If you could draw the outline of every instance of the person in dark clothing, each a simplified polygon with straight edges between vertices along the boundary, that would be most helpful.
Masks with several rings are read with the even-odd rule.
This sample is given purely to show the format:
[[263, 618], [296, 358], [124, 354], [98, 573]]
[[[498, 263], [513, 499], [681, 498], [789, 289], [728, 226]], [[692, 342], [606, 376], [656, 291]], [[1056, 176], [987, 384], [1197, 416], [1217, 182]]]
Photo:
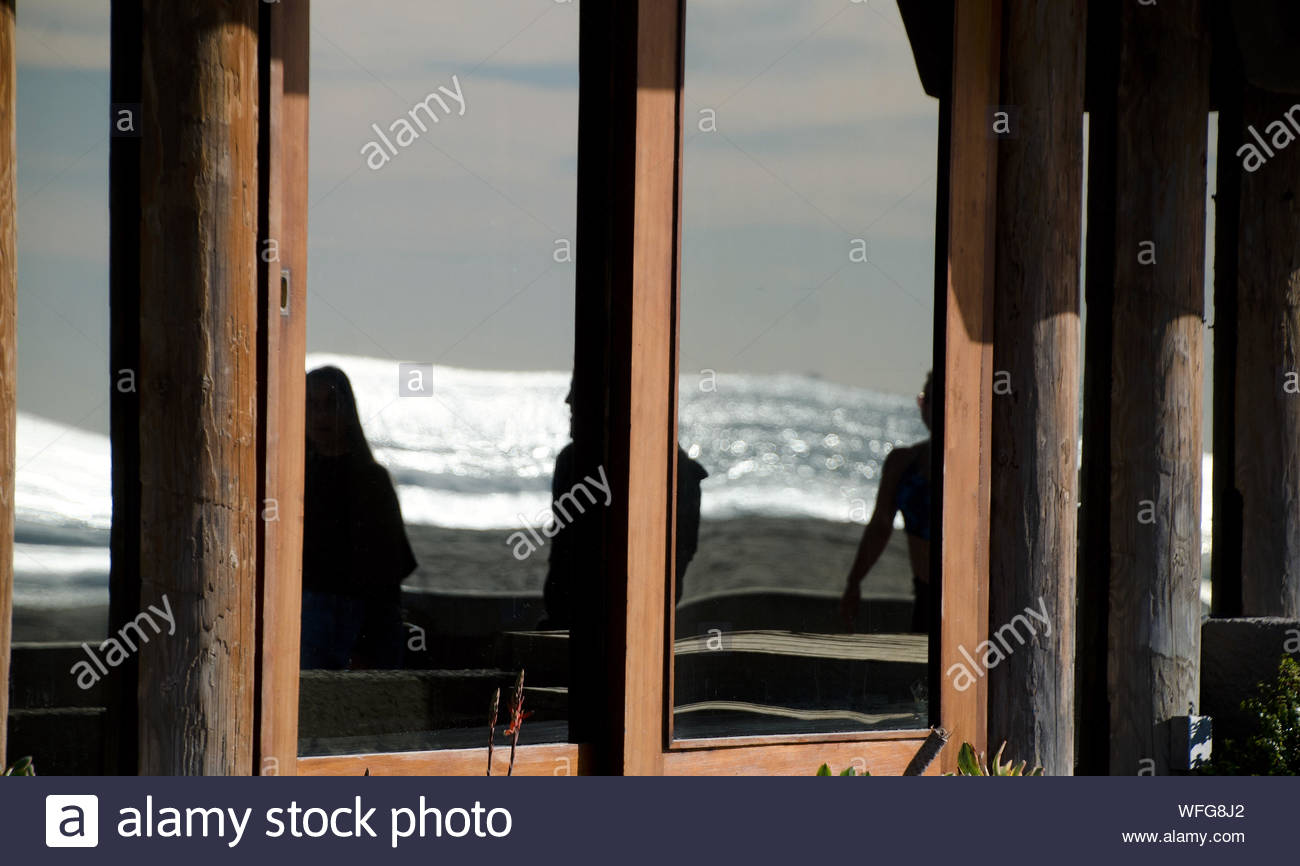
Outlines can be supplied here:
[[306, 449], [304, 496], [303, 587], [301, 665], [304, 669], [401, 668], [405, 636], [401, 615], [401, 581], [414, 571], [417, 564], [408, 540], [394, 486], [386, 470], [376, 462], [363, 433], [352, 388], [346, 375], [336, 367], [322, 367], [307, 374]]
[[701, 516], [701, 483], [709, 474], [702, 465], [690, 457], [679, 445], [677, 452], [677, 494], [675, 559], [676, 563], [675, 602], [680, 603], [683, 596], [684, 578], [689, 564], [697, 551]]
[[[895, 514], [902, 513], [913, 575], [914, 600], [911, 630], [918, 633], [928, 633], [930, 621], [931, 440], [927, 438], [919, 443], [891, 450], [883, 467], [873, 514], [863, 533], [841, 601], [841, 614], [847, 628], [852, 629], [860, 603], [862, 581], [883, 552], [892, 533]], [[926, 428], [930, 430], [932, 415], [932, 377], [928, 374], [917, 404]]]
[[[556, 522], [559, 528], [552, 540], [544, 589], [546, 616], [538, 626], [542, 629], [567, 629], [572, 625], [573, 603], [573, 583], [582, 554], [577, 541], [581, 534], [573, 529], [586, 515], [562, 522], [556, 514]], [[678, 446], [677, 459], [676, 600], [681, 600], [685, 573], [698, 547], [701, 494], [700, 483], [709, 473]], [[572, 441], [558, 453], [552, 480], [552, 503], [557, 502], [583, 480], [576, 468]], [[571, 433], [573, 392], [571, 388], [564, 401], [571, 406]]]

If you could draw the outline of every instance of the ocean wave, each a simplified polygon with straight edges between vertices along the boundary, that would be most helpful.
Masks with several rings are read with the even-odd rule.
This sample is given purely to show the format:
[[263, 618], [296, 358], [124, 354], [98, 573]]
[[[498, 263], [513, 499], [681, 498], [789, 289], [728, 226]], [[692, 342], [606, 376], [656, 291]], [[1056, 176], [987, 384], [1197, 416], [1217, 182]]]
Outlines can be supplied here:
[[[569, 438], [569, 410], [563, 401], [571, 380], [568, 372], [482, 371], [433, 366], [430, 397], [400, 397], [398, 363], [372, 358], [312, 353], [307, 369], [329, 364], [342, 368], [352, 381], [364, 429], [375, 455], [392, 477], [406, 522], [463, 529], [512, 529], [546, 515], [555, 460]], [[862, 521], [873, 505], [884, 460], [894, 448], [922, 440], [927, 435], [913, 398], [842, 385], [802, 375], [719, 374], [716, 378], [682, 377], [678, 441], [710, 474], [702, 483], [702, 516], [713, 519], [758, 516], [810, 517], [843, 522]], [[18, 417], [17, 538], [27, 556], [17, 569], [82, 575], [107, 570], [107, 551], [73, 562], [77, 548], [106, 548], [111, 518], [109, 438], [20, 412]], [[1203, 544], [1210, 549], [1212, 456], [1204, 455]], [[61, 552], [46, 556], [44, 570], [31, 565], [42, 549]]]

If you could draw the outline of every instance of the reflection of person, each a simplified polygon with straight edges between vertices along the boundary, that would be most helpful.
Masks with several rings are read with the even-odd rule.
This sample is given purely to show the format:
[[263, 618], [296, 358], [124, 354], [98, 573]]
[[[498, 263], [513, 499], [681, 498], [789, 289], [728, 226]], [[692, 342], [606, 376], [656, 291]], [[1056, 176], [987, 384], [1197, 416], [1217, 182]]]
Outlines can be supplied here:
[[[573, 530], [573, 525], [585, 515], [562, 521], [556, 515], [558, 529], [552, 541], [544, 590], [546, 617], [538, 626], [543, 629], [564, 629], [571, 627], [573, 610], [572, 585], [581, 553], [577, 544], [578, 533]], [[701, 496], [700, 481], [709, 475], [704, 467], [690, 457], [678, 446], [677, 457], [676, 598], [680, 602], [686, 570], [698, 547]], [[552, 480], [552, 502], [557, 502], [581, 480], [574, 464], [573, 442], [569, 442], [558, 454]], [[564, 401], [570, 406], [572, 435], [574, 393], [572, 387]]]
[[[841, 614], [847, 627], [852, 628], [859, 608], [862, 581], [883, 552], [892, 533], [895, 513], [902, 512], [913, 576], [915, 597], [912, 622], [912, 632], [927, 632], [929, 628], [930, 596], [931, 439], [891, 451], [884, 464], [873, 514], [863, 533], [841, 602]], [[932, 378], [928, 374], [924, 388], [916, 400], [927, 430], [931, 427]]]
[[336, 367], [322, 367], [307, 374], [306, 449], [304, 496], [302, 667], [307, 669], [400, 668], [405, 636], [401, 618], [401, 581], [415, 570], [416, 562], [404, 529], [398, 500], [387, 471], [375, 461], [361, 427], [353, 391], [346, 375]]

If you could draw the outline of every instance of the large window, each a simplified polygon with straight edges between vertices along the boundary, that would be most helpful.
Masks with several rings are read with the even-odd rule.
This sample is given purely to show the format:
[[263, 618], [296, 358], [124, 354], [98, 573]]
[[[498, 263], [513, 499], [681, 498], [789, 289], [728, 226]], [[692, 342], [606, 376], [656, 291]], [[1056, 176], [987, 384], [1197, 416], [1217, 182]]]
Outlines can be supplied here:
[[520, 743], [568, 740], [569, 642], [577, 560], [586, 555], [574, 541], [575, 524], [609, 503], [608, 478], [575, 473], [571, 439], [577, 120], [577, 9], [566, 4], [387, 3], [378, 8], [318, 0], [312, 4], [311, 154], [300, 748], [308, 755], [486, 746], [490, 704], [498, 690], [498, 745], [521, 671], [525, 713]]
[[681, 372], [678, 433], [674, 738], [924, 728], [930, 723], [929, 634], [938, 624], [932, 568], [934, 455], [928, 431], [937, 398], [931, 383], [939, 103], [923, 92], [901, 19], [894, 4], [786, 3], [689, 0], [686, 19], [681, 294]]
[[[109, 613], [109, 538], [111, 517], [108, 214], [109, 2], [52, 2], [22, 6], [17, 34], [18, 351], [14, 559], [13, 653], [9, 753], [39, 755], [38, 771], [45, 774], [110, 772], [104, 733], [105, 706], [110, 687], [117, 686], [126, 657], [106, 642]], [[132, 371], [124, 371], [122, 386], [132, 388]]]

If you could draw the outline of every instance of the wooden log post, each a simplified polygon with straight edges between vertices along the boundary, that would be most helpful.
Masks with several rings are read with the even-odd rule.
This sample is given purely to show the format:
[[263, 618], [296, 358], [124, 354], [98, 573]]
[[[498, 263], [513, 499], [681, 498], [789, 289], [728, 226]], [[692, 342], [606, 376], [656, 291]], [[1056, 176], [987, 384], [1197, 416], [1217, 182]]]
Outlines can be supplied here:
[[[1275, 94], [1246, 85], [1242, 104], [1241, 155], [1220, 151], [1220, 158], [1241, 173], [1237, 256], [1237, 351], [1235, 362], [1235, 456], [1224, 455], [1235, 462], [1235, 481], [1241, 504], [1241, 586], [1243, 615], [1300, 618], [1300, 197], [1300, 143], [1285, 144], [1289, 138], [1300, 137], [1290, 123], [1300, 123], [1300, 98], [1293, 94]], [[1261, 146], [1249, 131], [1253, 129], [1265, 140]]]
[[16, 306], [17, 284], [16, 255], [16, 80], [14, 0], [0, 0], [0, 773], [5, 766], [9, 692], [9, 673], [12, 619], [14, 503], [16, 459]]
[[1167, 773], [1170, 767], [1169, 720], [1195, 711], [1199, 699], [1201, 458], [1206, 169], [1209, 98], [1209, 41], [1203, 0], [1176, 4], [1119, 3], [1114, 138], [1097, 144], [1114, 148], [1114, 188], [1098, 192], [1114, 200], [1114, 291], [1112, 319], [1110, 463], [1111, 467], [1110, 534], [1111, 560], [1108, 673], [1111, 735], [1109, 769], [1112, 774]]
[[253, 759], [257, 502], [256, 423], [258, 20], [257, 0], [235, 2], [147, 0], [142, 19], [142, 74], [140, 355], [141, 611], [171, 609], [175, 634], [162, 633], [140, 648], [139, 768], [142, 774], [248, 775]]
[[1086, 3], [1082, 0], [1007, 0], [1004, 9], [1000, 97], [1007, 125], [998, 153], [992, 479], [990, 543], [990, 647], [976, 658], [989, 657], [989, 745], [1007, 742], [1007, 754], [1043, 766], [1050, 776], [1073, 773], [1075, 596], [1080, 324], [1079, 266], [1080, 262]]

